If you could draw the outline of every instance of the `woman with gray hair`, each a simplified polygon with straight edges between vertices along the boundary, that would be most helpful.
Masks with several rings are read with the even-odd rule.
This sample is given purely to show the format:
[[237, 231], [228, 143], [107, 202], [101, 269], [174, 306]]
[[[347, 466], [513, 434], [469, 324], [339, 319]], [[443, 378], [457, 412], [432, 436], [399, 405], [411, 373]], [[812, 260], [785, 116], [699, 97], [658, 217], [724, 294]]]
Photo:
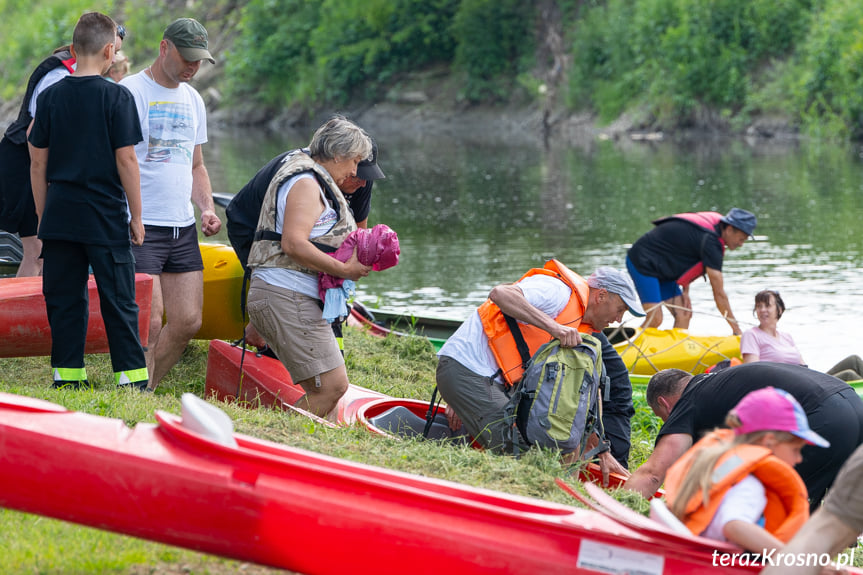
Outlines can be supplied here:
[[330, 256], [357, 227], [340, 186], [357, 171], [358, 164], [372, 154], [372, 141], [362, 129], [340, 115], [330, 119], [316, 131], [309, 146], [309, 155], [299, 149], [289, 155], [271, 181], [266, 193], [248, 263], [252, 273], [247, 306], [252, 325], [258, 330], [290, 373], [294, 382], [302, 386], [306, 393], [295, 405], [323, 417], [336, 406], [339, 399], [347, 390], [348, 380], [342, 354], [330, 325], [322, 317], [322, 304], [318, 294], [318, 272], [352, 280], [367, 276], [371, 268], [358, 262], [356, 251], [345, 263]]

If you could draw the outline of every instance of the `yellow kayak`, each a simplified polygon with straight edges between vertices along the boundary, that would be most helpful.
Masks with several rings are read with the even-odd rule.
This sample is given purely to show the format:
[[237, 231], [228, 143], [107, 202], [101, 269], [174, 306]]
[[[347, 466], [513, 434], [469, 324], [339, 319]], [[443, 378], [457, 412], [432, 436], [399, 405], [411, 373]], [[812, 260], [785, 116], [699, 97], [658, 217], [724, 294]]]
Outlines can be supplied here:
[[703, 373], [709, 367], [725, 359], [740, 358], [740, 337], [732, 335], [722, 336], [695, 336], [682, 329], [664, 329], [650, 328], [640, 329], [625, 328], [609, 335], [610, 340], [632, 374], [651, 375], [666, 368], [677, 368], [695, 374]]
[[204, 289], [202, 325], [194, 339], [209, 340], [213, 339], [238, 340], [243, 336], [244, 324], [240, 304], [240, 295], [242, 286], [243, 270], [232, 246], [218, 243], [199, 243], [204, 265]]

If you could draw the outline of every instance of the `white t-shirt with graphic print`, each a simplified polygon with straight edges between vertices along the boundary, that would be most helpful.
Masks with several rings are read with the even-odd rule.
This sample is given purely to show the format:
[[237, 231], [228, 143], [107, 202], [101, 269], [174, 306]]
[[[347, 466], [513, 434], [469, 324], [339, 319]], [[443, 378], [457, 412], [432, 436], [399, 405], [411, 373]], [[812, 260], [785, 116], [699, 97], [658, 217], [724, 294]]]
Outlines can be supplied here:
[[141, 124], [143, 139], [135, 148], [140, 170], [144, 224], [171, 227], [185, 227], [195, 223], [194, 209], [191, 202], [192, 184], [192, 163], [195, 146], [207, 143], [206, 111], [203, 100], [198, 92], [186, 83], [181, 83], [174, 89], [162, 87], [143, 71], [125, 78], [119, 83], [131, 91], [134, 96]]

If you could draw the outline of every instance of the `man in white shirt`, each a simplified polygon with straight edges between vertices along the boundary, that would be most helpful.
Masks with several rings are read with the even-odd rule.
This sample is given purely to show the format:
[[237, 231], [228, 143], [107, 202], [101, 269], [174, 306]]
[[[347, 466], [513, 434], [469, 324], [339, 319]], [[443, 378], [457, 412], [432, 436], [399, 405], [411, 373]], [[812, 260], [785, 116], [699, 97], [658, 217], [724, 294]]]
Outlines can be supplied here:
[[[140, 167], [143, 217], [146, 232], [144, 245], [134, 248], [137, 272], [151, 274], [154, 279], [147, 360], [151, 378], [149, 389], [153, 390], [179, 359], [187, 344], [200, 328], [203, 299], [203, 265], [198, 244], [193, 201], [201, 212], [201, 231], [206, 237], [218, 233], [222, 223], [215, 213], [209, 176], [203, 160], [202, 145], [207, 141], [206, 112], [202, 98], [188, 83], [196, 74], [203, 60], [216, 64], [208, 49], [207, 30], [193, 18], [180, 18], [167, 26], [159, 47], [159, 54], [151, 66], [137, 74], [124, 78], [120, 83], [131, 91], [135, 98], [144, 139], [135, 149]], [[163, 312], [166, 320], [162, 326]]]

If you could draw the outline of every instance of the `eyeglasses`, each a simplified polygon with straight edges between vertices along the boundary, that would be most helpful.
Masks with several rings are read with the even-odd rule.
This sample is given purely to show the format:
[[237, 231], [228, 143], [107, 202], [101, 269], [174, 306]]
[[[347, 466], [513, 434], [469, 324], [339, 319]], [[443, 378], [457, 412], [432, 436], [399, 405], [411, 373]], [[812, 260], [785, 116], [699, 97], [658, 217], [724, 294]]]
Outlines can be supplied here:
[[117, 34], [121, 40], [124, 40], [125, 38], [126, 33], [126, 29], [124, 25], [118, 23], [117, 28]]

